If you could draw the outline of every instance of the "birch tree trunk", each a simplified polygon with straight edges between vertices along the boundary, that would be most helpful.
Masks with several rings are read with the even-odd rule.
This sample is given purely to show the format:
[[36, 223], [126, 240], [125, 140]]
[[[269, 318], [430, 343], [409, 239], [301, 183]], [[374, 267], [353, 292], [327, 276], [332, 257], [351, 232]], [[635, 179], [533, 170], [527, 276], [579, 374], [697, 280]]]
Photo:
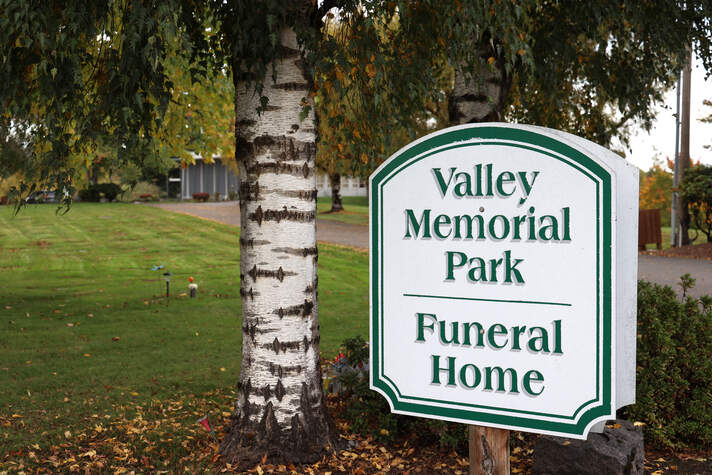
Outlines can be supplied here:
[[318, 346], [320, 337], [317, 313], [317, 258], [316, 237], [315, 126], [313, 113], [300, 122], [301, 103], [308, 97], [311, 84], [292, 29], [283, 29], [281, 34], [282, 56], [275, 64], [277, 83], [272, 81], [270, 67], [263, 94], [269, 98], [269, 104], [261, 115], [257, 116], [258, 95], [236, 79], [237, 155], [240, 171], [240, 211], [241, 215], [240, 268], [243, 322], [242, 365], [238, 386], [238, 397], [229, 430], [219, 449], [227, 461], [256, 462], [266, 455], [270, 462], [311, 462], [320, 457], [331, 440], [331, 432], [324, 404]]
[[341, 175], [338, 173], [334, 173], [329, 177], [332, 190], [332, 203], [330, 212], [334, 212], [343, 211], [343, 206], [341, 194]]
[[455, 67], [453, 89], [449, 97], [448, 108], [450, 125], [456, 125], [469, 123], [501, 121], [507, 96], [511, 85], [511, 79], [506, 73], [500, 60], [496, 60], [493, 65], [488, 64], [489, 53], [485, 51], [478, 58], [478, 63], [470, 75], [466, 75], [462, 70], [465, 66]]

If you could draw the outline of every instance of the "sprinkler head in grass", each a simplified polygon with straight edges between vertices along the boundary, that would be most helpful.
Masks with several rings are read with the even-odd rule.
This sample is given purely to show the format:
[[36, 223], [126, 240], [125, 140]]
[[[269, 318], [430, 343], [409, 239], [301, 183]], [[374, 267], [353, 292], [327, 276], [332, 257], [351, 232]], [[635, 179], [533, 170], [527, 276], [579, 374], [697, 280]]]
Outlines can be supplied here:
[[163, 274], [166, 284], [166, 297], [169, 297], [170, 293], [170, 278], [172, 275], [172, 273], [170, 272], [165, 272]]
[[188, 285], [190, 297], [195, 298], [197, 294], [197, 290], [198, 286], [195, 282], [194, 284], [194, 279], [191, 275], [188, 280], [189, 280], [189, 285]]

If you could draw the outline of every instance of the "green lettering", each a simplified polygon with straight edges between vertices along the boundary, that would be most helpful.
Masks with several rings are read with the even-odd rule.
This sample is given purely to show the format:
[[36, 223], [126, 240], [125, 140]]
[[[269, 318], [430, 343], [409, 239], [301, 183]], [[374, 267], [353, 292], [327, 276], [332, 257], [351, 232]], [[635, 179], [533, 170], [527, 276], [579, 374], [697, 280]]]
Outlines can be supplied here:
[[418, 238], [421, 228], [424, 227], [423, 238], [430, 238], [430, 214], [431, 210], [427, 209], [423, 211], [419, 223], [416, 219], [412, 209], [406, 209], [406, 232], [404, 238], [411, 238], [410, 226], [412, 225], [415, 238]]
[[485, 367], [485, 383], [484, 390], [493, 390], [492, 380], [493, 373], [497, 373], [497, 387], [496, 391], [506, 391], [504, 378], [507, 371], [510, 375], [510, 388], [509, 392], [518, 393], [517, 374], [513, 368], [507, 368], [506, 370], [502, 370], [502, 368], [494, 366], [496, 367]]
[[439, 366], [440, 356], [438, 355], [432, 355], [432, 384], [440, 384], [440, 372], [446, 371], [448, 375], [448, 381], [447, 385], [453, 386], [456, 384], [455, 375], [455, 357], [447, 357], [448, 363], [447, 368], [442, 368]]
[[[544, 328], [540, 327], [531, 327], [529, 330], [529, 337], [528, 346], [531, 351], [536, 352], [549, 352], [548, 337], [548, 332]], [[536, 330], [539, 332], [539, 336], [532, 336]]]
[[[469, 260], [470, 269], [468, 272], [468, 279], [474, 282], [480, 281], [485, 282], [487, 281], [486, 270], [486, 264], [483, 258], [478, 257], [474, 257]], [[477, 262], [477, 266], [473, 267], [473, 262]]]
[[496, 188], [499, 195], [506, 196], [510, 196], [513, 194], [515, 187], [512, 187], [508, 194], [505, 192], [504, 187], [505, 184], [509, 184], [515, 181], [515, 177], [514, 174], [508, 171], [504, 171], [497, 177], [496, 184]]
[[544, 388], [543, 386], [538, 392], [534, 391], [531, 385], [532, 382], [536, 383], [540, 383], [544, 381], [543, 375], [539, 371], [531, 370], [524, 374], [523, 381], [523, 387], [525, 391], [531, 395], [536, 396], [540, 395], [543, 392]]
[[[454, 280], [454, 269], [460, 267], [464, 266], [467, 261], [467, 255], [461, 252], [450, 251], [446, 251], [447, 259], [447, 269], [446, 280]], [[459, 257], [460, 262], [457, 264], [455, 264], [454, 259], [455, 256]]]
[[477, 338], [477, 344], [474, 346], [484, 347], [483, 339], [484, 335], [484, 331], [482, 325], [478, 322], [467, 322], [463, 324], [463, 331], [464, 335], [463, 340], [463, 345], [470, 345], [470, 329], [474, 326], [477, 331], [476, 340]]
[[[461, 384], [467, 388], [471, 389], [477, 387], [481, 380], [481, 373], [478, 367], [473, 364], [464, 364], [460, 370], [460, 380]], [[467, 384], [467, 369], [472, 367], [474, 375], [474, 380], [472, 384]]]
[[501, 349], [507, 345], [507, 341], [506, 338], [501, 345], [497, 344], [496, 339], [497, 336], [505, 335], [508, 333], [506, 328], [503, 324], [496, 323], [491, 326], [488, 330], [488, 341], [491, 346], [496, 349]]
[[430, 317], [433, 321], [437, 321], [437, 318], [435, 314], [421, 313], [416, 313], [417, 321], [417, 334], [416, 341], [425, 341], [424, 333], [424, 329], [427, 328], [432, 332], [434, 331], [434, 324], [426, 325], [425, 322], [425, 317]]
[[434, 222], [434, 232], [436, 236], [442, 239], [447, 238], [451, 233], [453, 229], [449, 228], [447, 234], [442, 234], [440, 227], [443, 226], [449, 226], [451, 222], [449, 216], [442, 214], [437, 216]]

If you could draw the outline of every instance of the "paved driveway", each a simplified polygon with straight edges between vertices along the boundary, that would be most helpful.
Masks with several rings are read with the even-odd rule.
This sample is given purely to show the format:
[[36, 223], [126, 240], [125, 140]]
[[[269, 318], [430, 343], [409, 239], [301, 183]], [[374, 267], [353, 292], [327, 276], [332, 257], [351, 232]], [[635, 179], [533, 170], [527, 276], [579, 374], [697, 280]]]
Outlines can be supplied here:
[[[692, 295], [712, 295], [712, 261], [692, 259], [639, 255], [638, 270], [639, 278], [671, 286], [679, 291], [677, 284], [681, 275], [689, 272], [696, 280], [696, 286], [691, 290]], [[159, 203], [151, 205], [170, 211], [193, 215], [236, 226], [240, 225], [239, 206], [236, 202], [198, 203], [187, 202], [183, 203]], [[369, 243], [367, 226], [347, 224], [329, 220], [317, 219], [317, 237], [319, 241], [334, 243], [367, 250]]]

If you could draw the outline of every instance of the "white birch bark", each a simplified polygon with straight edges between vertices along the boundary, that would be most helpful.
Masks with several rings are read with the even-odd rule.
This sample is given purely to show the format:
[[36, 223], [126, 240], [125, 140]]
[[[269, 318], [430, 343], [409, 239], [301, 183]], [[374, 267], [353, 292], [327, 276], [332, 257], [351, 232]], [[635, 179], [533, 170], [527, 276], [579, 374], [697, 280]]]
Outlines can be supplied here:
[[274, 83], [269, 70], [263, 94], [270, 99], [266, 109], [259, 117], [255, 111], [259, 103], [258, 95], [243, 85], [237, 84], [236, 109], [238, 135], [236, 151], [240, 169], [241, 255], [240, 263], [243, 322], [242, 365], [238, 387], [239, 393], [231, 427], [220, 451], [230, 460], [249, 460], [267, 454], [270, 460], [283, 459], [292, 462], [306, 461], [330, 442], [330, 435], [323, 398], [318, 347], [319, 339], [317, 284], [315, 149], [315, 126], [313, 112], [300, 122], [302, 104], [311, 88], [308, 74], [304, 68], [294, 32], [284, 28], [281, 37], [283, 57], [275, 62], [276, 78]]
[[455, 68], [453, 89], [449, 97], [449, 121], [451, 125], [456, 125], [468, 123], [501, 121], [506, 95], [509, 91], [510, 83], [500, 64], [496, 62], [492, 65], [488, 65], [487, 58], [490, 54], [484, 53], [477, 58], [478, 62], [468, 76], [462, 70], [468, 66], [463, 65]]

